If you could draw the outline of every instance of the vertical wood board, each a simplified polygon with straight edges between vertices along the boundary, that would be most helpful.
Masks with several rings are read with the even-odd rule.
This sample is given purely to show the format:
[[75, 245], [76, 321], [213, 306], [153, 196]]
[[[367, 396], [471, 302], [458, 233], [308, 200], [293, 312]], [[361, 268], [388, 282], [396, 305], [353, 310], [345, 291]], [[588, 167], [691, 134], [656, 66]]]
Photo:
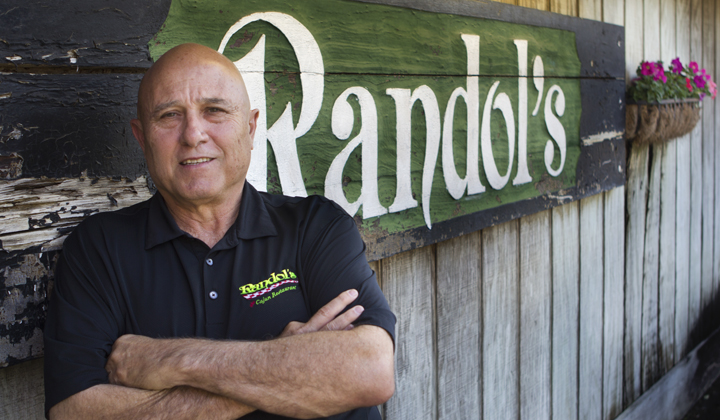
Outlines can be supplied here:
[[551, 274], [551, 246], [550, 211], [545, 211], [520, 219], [520, 354], [520, 420], [551, 420], [551, 330], [552, 281]]
[[434, 327], [434, 256], [433, 247], [427, 247], [396, 255], [381, 262], [384, 292], [391, 309], [397, 317], [396, 330], [395, 373], [395, 395], [385, 404], [386, 419], [397, 420], [436, 419], [436, 391], [435, 377], [436, 373]]
[[659, 260], [659, 238], [660, 200], [660, 180], [662, 160], [663, 145], [652, 145], [649, 182], [648, 187], [647, 208], [645, 222], [645, 237], [643, 261], [642, 298], [642, 347], [641, 392], [645, 392], [657, 379], [659, 374], [658, 363], [658, 304], [659, 290], [658, 286]]
[[610, 191], [605, 194], [604, 212], [604, 236], [605, 240], [604, 249], [604, 287], [603, 356], [603, 420], [613, 420], [623, 410], [623, 386], [624, 382], [623, 343], [625, 336], [623, 317], [625, 312], [630, 309], [624, 304], [624, 261], [625, 251], [624, 247], [625, 227], [623, 222], [625, 214], [625, 188], [621, 187]]
[[[691, 183], [691, 135], [688, 134], [676, 140], [677, 147], [676, 218], [676, 255], [675, 259], [676, 273], [675, 340], [674, 358], [678, 361], [685, 356], [689, 338], [689, 296], [690, 274], [690, 243]], [[690, 46], [690, 0], [682, 0], [676, 2], [677, 53], [682, 62], [689, 62]]]
[[633, 145], [628, 166], [627, 205], [628, 215], [625, 240], [625, 332], [624, 405], [627, 406], [642, 393], [642, 347], [643, 273], [646, 213], [648, 185], [648, 161], [649, 149], [647, 145]]
[[580, 242], [578, 203], [572, 203], [552, 210], [552, 415], [552, 419], [578, 419], [578, 319], [579, 301], [578, 280], [580, 276]]
[[604, 242], [604, 209], [603, 194], [580, 201], [580, 317], [579, 366], [579, 399], [578, 403], [579, 419], [588, 420], [602, 420], [602, 392], [603, 380], [603, 360], [602, 356], [603, 342], [603, 322]]
[[482, 294], [483, 332], [482, 344], [483, 390], [482, 399], [483, 419], [504, 420], [518, 420], [520, 400], [518, 393], [519, 389], [519, 336], [520, 322], [519, 318], [518, 237], [518, 221], [512, 221], [483, 230], [482, 239], [482, 268], [483, 290]]
[[480, 359], [481, 355], [480, 317], [481, 309], [481, 233], [477, 232], [436, 244], [437, 290], [437, 316], [438, 420], [454, 420], [460, 418], [481, 419], [480, 404], [481, 391], [480, 387], [481, 369]]

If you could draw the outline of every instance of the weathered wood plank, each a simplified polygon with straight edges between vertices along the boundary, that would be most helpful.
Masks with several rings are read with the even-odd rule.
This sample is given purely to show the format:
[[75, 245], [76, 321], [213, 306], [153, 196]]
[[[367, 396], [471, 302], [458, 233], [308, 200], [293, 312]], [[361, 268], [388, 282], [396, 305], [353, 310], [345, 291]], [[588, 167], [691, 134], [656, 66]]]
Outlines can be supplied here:
[[624, 369], [623, 360], [624, 320], [623, 315], [628, 309], [624, 302], [624, 261], [625, 251], [624, 247], [625, 227], [624, 223], [625, 211], [625, 187], [620, 187], [605, 193], [604, 214], [604, 256], [604, 292], [603, 351], [603, 420], [613, 420], [623, 410], [623, 387]]
[[[689, 321], [690, 247], [691, 176], [691, 135], [689, 134], [676, 140], [677, 147], [676, 230], [676, 249], [675, 266], [676, 270], [675, 339], [674, 357], [677, 362], [686, 355], [689, 338]], [[689, 62], [690, 48], [690, 1], [676, 1], [677, 53], [683, 63]]]
[[[603, 14], [601, 19], [605, 22], [623, 26], [625, 25], [625, 8], [624, 10], [625, 0], [603, 0], [602, 5]], [[631, 37], [635, 34], [634, 33], [628, 34], [626, 29], [626, 39], [635, 39]], [[627, 57], [627, 47], [629, 43], [626, 40], [626, 59]]]
[[0, 57], [6, 57], [4, 62], [19, 65], [32, 65], [116, 67], [149, 67], [151, 63], [147, 45], [161, 27], [167, 15], [171, 1], [167, 0], [148, 2], [140, 0], [110, 1], [98, 2], [90, 0], [77, 0], [70, 2], [50, 2], [39, 0], [5, 0], [0, 8], [0, 27], [4, 28], [0, 45]]
[[0, 418], [7, 420], [38, 420], [44, 418], [43, 360], [36, 360], [0, 370]]
[[645, 235], [645, 219], [647, 202], [648, 180], [648, 160], [649, 150], [647, 145], [635, 145], [632, 148], [628, 165], [627, 208], [628, 213], [625, 242], [625, 330], [624, 405], [628, 406], [642, 393], [642, 348], [643, 270]]
[[[715, 200], [714, 213], [714, 236], [713, 277], [715, 281], [714, 288], [714, 292], [717, 297], [720, 290], [720, 179], [720, 147], [716, 142], [715, 149], [715, 157], [714, 161], [715, 167], [715, 187], [714, 196]], [[713, 76], [713, 80], [717, 80], [720, 72], [720, 51], [717, 50], [717, 46], [720, 45], [720, 7], [716, 3], [715, 10], [715, 40], [714, 45], [716, 46], [715, 55], [715, 70]], [[715, 111], [714, 115], [715, 135], [715, 140], [720, 142], [720, 136], [717, 131], [720, 130], [720, 107], [713, 100]], [[720, 307], [716, 307], [713, 316], [717, 318]]]
[[578, 0], [578, 17], [586, 19], [590, 19], [595, 20], [602, 21], [603, 16], [602, 11], [602, 7], [603, 5], [602, 0]]
[[434, 247], [426, 247], [393, 256], [381, 261], [384, 292], [393, 311], [397, 317], [396, 332], [395, 375], [395, 394], [385, 405], [385, 418], [394, 420], [407, 419], [427, 419], [431, 420], [436, 418], [436, 370], [434, 328]]
[[578, 418], [585, 420], [602, 420], [602, 394], [603, 376], [603, 360], [602, 356], [603, 342], [602, 330], [603, 326], [603, 292], [604, 270], [603, 264], [604, 256], [604, 209], [603, 194], [585, 199], [580, 202], [580, 322], [579, 365]]
[[[671, 141], [666, 144], [663, 151], [660, 189], [661, 193], [660, 204], [659, 287], [658, 309], [659, 367], [661, 375], [668, 371], [674, 365], [675, 329], [675, 288], [676, 218], [676, 172], [677, 162], [676, 151], [678, 141]], [[668, 64], [677, 56], [676, 11], [676, 0], [661, 0], [661, 59]]]
[[482, 258], [483, 300], [482, 308], [483, 318], [483, 347], [482, 354], [483, 376], [483, 390], [482, 399], [483, 419], [504, 420], [515, 420], [519, 418], [519, 344], [518, 339], [520, 324], [519, 318], [518, 221], [512, 221], [483, 230], [482, 242], [483, 254]]
[[121, 176], [133, 179], [146, 174], [146, 167], [142, 152], [131, 132], [129, 121], [136, 116], [136, 95], [142, 75], [136, 74], [60, 74], [46, 75], [24, 74], [3, 74], [0, 92], [9, 95], [0, 100], [0, 155], [7, 156], [14, 154], [22, 158], [21, 169], [12, 177], [45, 177], [56, 178], [90, 176]]
[[60, 248], [62, 242], [75, 225], [91, 214], [99, 212], [118, 209], [149, 199], [151, 195], [145, 177], [140, 177], [135, 180], [122, 179], [96, 178], [42, 179], [26, 178], [10, 181], [0, 181], [0, 207], [2, 214], [0, 221], [0, 249], [7, 251], [16, 251], [41, 246], [44, 251]]
[[[689, 348], [693, 348], [702, 341], [702, 335], [699, 327], [701, 310], [702, 282], [701, 271], [702, 265], [702, 213], [703, 191], [703, 173], [702, 168], [703, 158], [702, 123], [699, 123], [691, 133], [691, 186], [690, 203], [691, 207], [690, 220], [690, 256], [689, 319], [689, 329], [691, 333]], [[690, 57], [697, 61], [702, 55], [702, 0], [691, 0], [690, 13]]]
[[661, 178], [659, 258], [659, 283], [658, 312], [659, 363], [660, 375], [665, 374], [674, 364], [675, 330], [676, 272], [676, 207], [677, 203], [676, 194], [676, 159], [677, 140], [664, 145]]
[[550, 210], [520, 219], [520, 397], [520, 420], [549, 420], [551, 416], [551, 314], [552, 294], [551, 255], [550, 250], [552, 241], [550, 225]]
[[[645, 217], [647, 189], [648, 146], [638, 147], [634, 145], [629, 154], [627, 192], [626, 202], [628, 215], [626, 229], [625, 252], [625, 317], [623, 406], [627, 406], [639, 396], [641, 391], [642, 284]], [[644, 35], [644, 20], [643, 1], [625, 1], [624, 6], [624, 20], [626, 36], [625, 62], [626, 70], [626, 81], [633, 77], [636, 68], [645, 57], [643, 49], [645, 44]]]
[[42, 330], [45, 320], [49, 282], [51, 284], [57, 253], [52, 252], [39, 254], [12, 254], [0, 260], [2, 268], [0, 274], [0, 368], [15, 364], [25, 360], [37, 358], [43, 356], [43, 343]]
[[648, 191], [647, 208], [645, 222], [645, 237], [643, 261], [642, 298], [642, 334], [641, 342], [642, 347], [641, 388], [642, 392], [648, 389], [659, 378], [658, 353], [659, 343], [658, 330], [659, 264], [659, 253], [660, 187], [663, 145], [652, 145]]
[[716, 331], [704, 341], [670, 371], [621, 415], [616, 420], [650, 419], [657, 420], [674, 420], [682, 418], [720, 375], [720, 331]]
[[481, 419], [480, 394], [481, 374], [480, 319], [481, 307], [481, 232], [477, 232], [437, 244], [436, 254], [437, 274], [437, 315], [438, 419], [443, 420], [454, 420], [460, 418]]
[[580, 275], [580, 242], [578, 203], [572, 203], [552, 209], [552, 369], [552, 418], [578, 419], [578, 320], [579, 296], [578, 287]]
[[577, 0], [550, 0], [550, 6], [549, 10], [555, 13], [571, 16], [578, 16], [578, 7]]
[[[703, 309], [708, 309], [715, 297], [715, 280], [713, 276], [713, 267], [714, 223], [716, 200], [715, 193], [715, 124], [714, 115], [715, 101], [706, 99], [703, 103], [701, 125], [702, 123], [702, 166], [703, 170], [702, 175], [703, 182], [702, 215], [702, 264], [701, 272], [702, 282], [702, 295], [701, 304]], [[702, 66], [711, 75], [715, 75], [715, 14], [716, 0], [703, 0], [702, 7], [703, 20], [702, 41]], [[703, 318], [703, 338], [717, 327], [717, 323], [713, 316]]]
[[553, 0], [518, 0], [517, 3], [518, 6], [530, 8], [538, 10], [549, 11], [549, 1]]

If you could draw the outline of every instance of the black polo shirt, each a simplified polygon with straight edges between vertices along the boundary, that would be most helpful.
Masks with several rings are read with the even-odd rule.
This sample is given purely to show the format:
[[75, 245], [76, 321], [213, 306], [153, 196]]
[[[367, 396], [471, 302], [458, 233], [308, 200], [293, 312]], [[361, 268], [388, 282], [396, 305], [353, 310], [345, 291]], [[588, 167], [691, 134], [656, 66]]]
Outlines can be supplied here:
[[[324, 305], [345, 290], [356, 288], [360, 294], [354, 303], [364, 305], [365, 311], [355, 323], [381, 326], [394, 337], [394, 317], [364, 256], [365, 247], [352, 218], [333, 202], [323, 197], [294, 198], [260, 193], [246, 182], [236, 222], [212, 249], [179, 229], [159, 193], [147, 201], [122, 210], [94, 215], [82, 222], [67, 239], [58, 263], [45, 330], [45, 376], [46, 414], [52, 406], [72, 395], [95, 385], [108, 383], [105, 365], [115, 340], [123, 334], [135, 334], [153, 337], [204, 337], [216, 339], [265, 340], [278, 336], [290, 321], [305, 322]], [[381, 418], [375, 407], [350, 412], [333, 418], [354, 419]], [[255, 412], [242, 419], [281, 418], [262, 412]]]

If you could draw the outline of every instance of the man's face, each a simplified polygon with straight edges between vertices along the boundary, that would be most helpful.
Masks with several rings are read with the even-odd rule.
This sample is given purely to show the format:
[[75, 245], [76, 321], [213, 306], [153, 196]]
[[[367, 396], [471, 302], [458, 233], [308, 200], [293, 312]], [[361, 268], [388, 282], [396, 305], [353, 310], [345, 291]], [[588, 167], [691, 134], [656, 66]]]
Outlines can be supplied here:
[[152, 77], [152, 81], [139, 99], [142, 110], [139, 120], [132, 120], [133, 131], [144, 152], [152, 179], [165, 199], [184, 206], [196, 206], [205, 204], [222, 203], [239, 196], [248, 170], [258, 111], [249, 111], [246, 92], [241, 80], [220, 65], [213, 62], [193, 63], [181, 62], [166, 65]]

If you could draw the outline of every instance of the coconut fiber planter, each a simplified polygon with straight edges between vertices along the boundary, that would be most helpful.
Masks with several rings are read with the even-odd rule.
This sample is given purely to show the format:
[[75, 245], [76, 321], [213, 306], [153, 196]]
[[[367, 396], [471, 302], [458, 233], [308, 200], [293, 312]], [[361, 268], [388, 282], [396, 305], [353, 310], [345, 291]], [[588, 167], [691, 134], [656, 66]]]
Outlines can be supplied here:
[[627, 105], [626, 116], [626, 138], [640, 144], [664, 142], [684, 135], [692, 131], [700, 118], [701, 103], [696, 99], [686, 99], [684, 100], [664, 100], [658, 103], [646, 103], [640, 102]]

